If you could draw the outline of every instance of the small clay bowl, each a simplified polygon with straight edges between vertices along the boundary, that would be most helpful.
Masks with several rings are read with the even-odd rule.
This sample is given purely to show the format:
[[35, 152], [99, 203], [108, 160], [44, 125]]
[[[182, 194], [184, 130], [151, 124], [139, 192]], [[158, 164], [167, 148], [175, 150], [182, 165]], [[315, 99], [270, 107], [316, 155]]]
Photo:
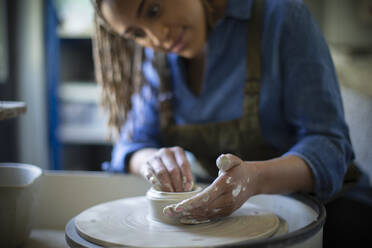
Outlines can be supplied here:
[[195, 186], [193, 190], [189, 192], [167, 192], [159, 191], [153, 188], [153, 187], [148, 190], [146, 196], [149, 203], [149, 217], [153, 220], [158, 221], [169, 224], [179, 224], [178, 220], [167, 216], [163, 214], [163, 208], [171, 204], [175, 204], [180, 202], [197, 194], [203, 190], [200, 186]]

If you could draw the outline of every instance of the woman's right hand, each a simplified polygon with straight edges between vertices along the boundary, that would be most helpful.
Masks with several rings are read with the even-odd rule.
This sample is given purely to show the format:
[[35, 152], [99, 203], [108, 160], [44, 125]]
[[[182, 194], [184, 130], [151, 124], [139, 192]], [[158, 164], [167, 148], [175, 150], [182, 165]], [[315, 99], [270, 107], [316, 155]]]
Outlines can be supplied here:
[[168, 148], [162, 148], [157, 151], [148, 159], [143, 162], [141, 166], [141, 174], [152, 184], [159, 190], [167, 192], [181, 192], [190, 191], [193, 187], [193, 179], [190, 164], [186, 157], [185, 151], [180, 147], [172, 147]]

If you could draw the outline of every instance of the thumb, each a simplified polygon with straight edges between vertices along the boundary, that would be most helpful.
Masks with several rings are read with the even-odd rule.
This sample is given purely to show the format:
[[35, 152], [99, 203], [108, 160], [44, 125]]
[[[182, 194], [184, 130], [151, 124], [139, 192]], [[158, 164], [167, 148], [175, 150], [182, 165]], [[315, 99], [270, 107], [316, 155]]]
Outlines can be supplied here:
[[243, 161], [238, 157], [232, 154], [223, 154], [219, 156], [216, 161], [216, 164], [220, 171], [224, 171], [225, 172], [238, 165], [242, 163]]

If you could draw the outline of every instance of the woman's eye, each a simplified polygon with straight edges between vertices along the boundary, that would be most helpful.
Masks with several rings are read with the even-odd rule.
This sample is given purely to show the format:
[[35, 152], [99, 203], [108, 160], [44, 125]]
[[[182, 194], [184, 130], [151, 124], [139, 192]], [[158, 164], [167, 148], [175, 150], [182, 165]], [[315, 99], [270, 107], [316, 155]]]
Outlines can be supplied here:
[[151, 5], [147, 12], [147, 14], [146, 14], [148, 18], [153, 18], [157, 17], [160, 11], [160, 5], [158, 4], [154, 4], [152, 5]]

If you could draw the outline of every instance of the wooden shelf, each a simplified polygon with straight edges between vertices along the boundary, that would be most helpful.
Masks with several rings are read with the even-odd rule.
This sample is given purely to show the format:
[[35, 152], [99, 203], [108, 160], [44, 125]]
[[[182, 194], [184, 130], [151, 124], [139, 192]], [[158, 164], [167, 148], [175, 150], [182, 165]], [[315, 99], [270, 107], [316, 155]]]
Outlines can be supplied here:
[[27, 111], [27, 108], [25, 103], [23, 102], [16, 102], [4, 101], [0, 101], [0, 120], [4, 120], [14, 118], [23, 114]]
[[61, 100], [66, 102], [87, 103], [93, 103], [98, 104], [100, 98], [101, 92], [101, 90], [97, 83], [93, 82], [81, 82], [77, 81], [75, 82], [69, 81], [71, 82], [62, 82], [62, 83], [59, 88], [58, 94]]
[[60, 141], [65, 144], [75, 144], [84, 145], [82, 144], [91, 145], [112, 145], [112, 143], [106, 139], [107, 129], [104, 125], [103, 127], [97, 126], [79, 125], [69, 124], [65, 124], [60, 126], [58, 133]]
[[92, 38], [92, 34], [72, 34], [64, 33], [60, 33], [58, 36], [59, 38], [63, 40], [63, 39], [70, 40], [91, 40]]

